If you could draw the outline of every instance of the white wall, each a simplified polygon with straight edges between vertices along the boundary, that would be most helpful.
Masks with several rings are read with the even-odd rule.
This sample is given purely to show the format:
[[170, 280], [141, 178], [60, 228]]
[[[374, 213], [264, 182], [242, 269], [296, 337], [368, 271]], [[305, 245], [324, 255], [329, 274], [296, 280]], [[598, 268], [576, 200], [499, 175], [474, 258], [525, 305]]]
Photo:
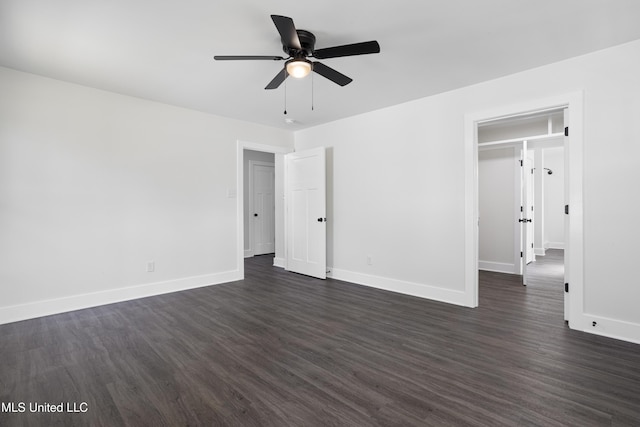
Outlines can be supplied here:
[[[328, 145], [328, 186], [327, 259], [333, 277], [430, 298], [461, 304], [464, 298], [464, 270], [462, 262], [464, 251], [464, 157], [462, 115], [452, 114], [460, 100], [443, 96], [436, 96], [296, 132], [296, 150]], [[371, 256], [372, 264], [367, 266], [367, 256]]]
[[[244, 209], [244, 249], [246, 253], [251, 251], [250, 238], [251, 240], [250, 231], [250, 222], [253, 214], [249, 212], [250, 200], [250, 161], [260, 161], [274, 164], [275, 168], [275, 157], [274, 153], [269, 153], [250, 150], [244, 150], [243, 161], [243, 171], [244, 177], [243, 181]], [[282, 202], [282, 200], [278, 200], [278, 202]]]
[[[290, 132], [233, 120], [53, 80], [0, 67], [0, 264], [0, 323], [55, 312], [185, 288], [232, 280], [237, 278], [236, 147], [236, 140], [291, 147], [294, 138]], [[146, 272], [148, 261], [155, 261], [155, 272]]]
[[[469, 300], [465, 298], [465, 185], [464, 118], [466, 114], [584, 91], [584, 319], [598, 319], [598, 328], [590, 331], [640, 342], [640, 298], [635, 261], [640, 255], [638, 244], [640, 228], [629, 226], [635, 223], [635, 213], [640, 207], [640, 193], [634, 190], [635, 183], [640, 182], [640, 127], [632, 125], [640, 114], [640, 40], [627, 44], [476, 85], [296, 132], [296, 149], [327, 146], [333, 149], [331, 200], [334, 218], [327, 223], [332, 242], [328, 249], [335, 275], [358, 282], [463, 304]], [[373, 256], [373, 266], [365, 265], [366, 254]], [[622, 205], [626, 209], [611, 209]]]
[[564, 147], [558, 147], [556, 148], [548, 148], [543, 150], [544, 162], [544, 167], [550, 169], [554, 172], [550, 176], [545, 169], [543, 172], [542, 177], [544, 188], [544, 215], [545, 219], [544, 236], [544, 248], [565, 249], [564, 220], [564, 207], [565, 203], [564, 188]]
[[505, 147], [479, 151], [478, 156], [479, 229], [479, 269], [515, 274], [520, 274], [520, 258], [515, 259], [516, 247], [516, 225], [520, 214], [516, 210], [516, 206], [520, 206], [520, 185], [519, 168], [520, 150], [513, 147]]

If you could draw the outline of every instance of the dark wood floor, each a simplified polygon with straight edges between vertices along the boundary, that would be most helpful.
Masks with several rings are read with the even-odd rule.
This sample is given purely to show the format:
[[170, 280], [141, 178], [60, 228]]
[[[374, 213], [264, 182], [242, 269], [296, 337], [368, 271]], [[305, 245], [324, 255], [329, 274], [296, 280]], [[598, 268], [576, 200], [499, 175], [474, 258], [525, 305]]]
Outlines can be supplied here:
[[535, 261], [528, 264], [527, 269], [528, 286], [542, 287], [556, 290], [564, 287], [564, 251], [557, 249], [547, 249], [545, 256], [537, 256]]
[[321, 281], [271, 268], [271, 257], [257, 257], [247, 261], [244, 281], [111, 305], [0, 326], [0, 403], [88, 403], [87, 413], [10, 413], [0, 413], [0, 425], [178, 426], [183, 425], [289, 426], [411, 426], [475, 425], [498, 426], [577, 426], [640, 425], [640, 346], [568, 330], [562, 318], [562, 286], [538, 284], [525, 287], [518, 284], [518, 276], [481, 272], [480, 308], [468, 309], [331, 280]]

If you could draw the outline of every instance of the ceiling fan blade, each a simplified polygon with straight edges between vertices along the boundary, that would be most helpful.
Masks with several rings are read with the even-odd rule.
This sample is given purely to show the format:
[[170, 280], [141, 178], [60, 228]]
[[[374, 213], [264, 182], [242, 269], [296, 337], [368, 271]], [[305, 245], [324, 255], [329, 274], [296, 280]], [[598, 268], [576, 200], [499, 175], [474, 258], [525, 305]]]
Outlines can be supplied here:
[[313, 53], [314, 58], [323, 59], [357, 55], [379, 53], [380, 51], [380, 47], [377, 41], [364, 42], [351, 44], [332, 47], [315, 50]]
[[292, 19], [288, 17], [276, 15], [270, 15], [281, 37], [282, 43], [288, 48], [301, 49], [301, 46], [296, 29]]
[[284, 81], [288, 76], [288, 74], [285, 67], [272, 79], [272, 81], [264, 88], [268, 90], [271, 89], [275, 89], [279, 87]]
[[213, 57], [216, 60], [272, 60], [276, 61], [280, 60], [284, 60], [285, 58], [278, 56], [240, 56], [217, 55]]
[[341, 86], [344, 86], [352, 82], [352, 79], [330, 67], [327, 66], [319, 62], [313, 62], [313, 71]]

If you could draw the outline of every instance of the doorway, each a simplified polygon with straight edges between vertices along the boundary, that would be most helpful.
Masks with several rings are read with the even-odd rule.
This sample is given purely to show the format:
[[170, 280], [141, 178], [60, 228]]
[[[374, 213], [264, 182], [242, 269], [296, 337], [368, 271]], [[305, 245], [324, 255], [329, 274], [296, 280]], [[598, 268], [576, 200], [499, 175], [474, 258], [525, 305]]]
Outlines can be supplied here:
[[[299, 222], [293, 222], [296, 218], [300, 219], [291, 208], [296, 206], [296, 200], [302, 201], [289, 193], [290, 202], [285, 211], [285, 169], [292, 169], [284, 166], [301, 159], [303, 164], [316, 172], [311, 175], [316, 176], [321, 172], [322, 197], [318, 197], [319, 191], [310, 191], [317, 196], [307, 200], [313, 208], [308, 211], [312, 216], [305, 216], [306, 220], [312, 217], [313, 229], [322, 228], [324, 238], [316, 241], [323, 245], [319, 250], [314, 244], [314, 251], [306, 251], [306, 260], [320, 270], [319, 274], [309, 274], [317, 277], [326, 275], [326, 252], [324, 248], [326, 243], [326, 212], [324, 191], [325, 183], [324, 147], [322, 151], [322, 164], [313, 161], [313, 167], [303, 158], [314, 157], [319, 157], [314, 153], [320, 149], [314, 149], [293, 153], [294, 150], [283, 147], [253, 143], [238, 140], [236, 145], [237, 161], [236, 189], [227, 189], [227, 197], [237, 199], [236, 205], [237, 227], [236, 231], [237, 241], [237, 272], [240, 280], [244, 279], [245, 239], [245, 204], [245, 181], [250, 178], [245, 177], [245, 169], [248, 175], [249, 166], [245, 166], [245, 154], [253, 150], [261, 154], [272, 153], [274, 158], [275, 200], [274, 206], [275, 228], [275, 253], [273, 257], [273, 266], [283, 268], [292, 272], [297, 270], [288, 264], [296, 257], [296, 245], [305, 244], [299, 239], [303, 235], [300, 231]], [[290, 170], [286, 191], [295, 190], [293, 177]], [[306, 190], [320, 189], [308, 180], [304, 179], [311, 187], [303, 185]], [[256, 212], [246, 212], [252, 215]], [[306, 275], [310, 273], [299, 271]], [[319, 199], [322, 203], [316, 203]], [[322, 263], [317, 262], [321, 258]]]
[[565, 267], [565, 294], [565, 318], [572, 329], [583, 330], [585, 322], [583, 296], [583, 276], [584, 254], [583, 240], [582, 151], [583, 129], [583, 92], [576, 92], [550, 98], [530, 101], [465, 115], [465, 168], [467, 172], [465, 183], [466, 204], [465, 217], [465, 293], [468, 307], [478, 307], [478, 283], [479, 225], [480, 219], [478, 189], [478, 152], [479, 148], [478, 131], [479, 125], [506, 119], [529, 116], [533, 114], [562, 109], [567, 112], [563, 124], [571, 124], [566, 131], [569, 136], [564, 138], [566, 174], [565, 181], [565, 210], [571, 214], [565, 215], [566, 244], [564, 261]]
[[[535, 112], [528, 115], [501, 119], [478, 124], [479, 235], [479, 269], [489, 271], [520, 275], [523, 286], [528, 284], [528, 267], [534, 265], [537, 255], [544, 256], [544, 249], [549, 247], [545, 225], [563, 227], [563, 218], [557, 219], [563, 208], [565, 183], [563, 177], [563, 164], [553, 163], [556, 175], [550, 176], [551, 169], [544, 168], [547, 151], [563, 150], [564, 110], [560, 109], [541, 112]], [[554, 248], [564, 248], [562, 232], [560, 237], [555, 237]], [[561, 200], [550, 199], [545, 193], [560, 194]], [[545, 203], [546, 199], [553, 200], [552, 207]], [[551, 216], [554, 221], [545, 221], [546, 216]]]
[[[264, 255], [273, 258], [273, 265], [279, 267], [285, 267], [285, 254], [284, 209], [284, 155], [292, 150], [284, 147], [243, 141], [238, 140], [236, 146], [236, 158], [237, 162], [236, 169], [236, 190], [228, 190], [228, 197], [236, 199], [236, 227], [237, 244], [236, 255], [238, 275], [242, 280], [244, 276], [244, 257], [250, 253], [244, 251], [251, 237], [248, 230], [249, 218], [256, 218], [248, 215], [257, 212], [250, 212], [244, 208], [249, 206], [249, 192], [245, 190], [245, 182], [249, 180], [249, 158], [252, 152], [259, 156], [270, 156], [274, 166], [273, 172], [274, 176], [274, 234], [273, 238], [274, 244], [274, 255]], [[245, 152], [249, 154], [245, 160]]]
[[244, 150], [244, 173], [245, 177], [243, 190], [244, 198], [244, 226], [245, 230], [244, 243], [245, 258], [257, 255], [275, 254], [275, 159], [274, 154], [249, 150]]

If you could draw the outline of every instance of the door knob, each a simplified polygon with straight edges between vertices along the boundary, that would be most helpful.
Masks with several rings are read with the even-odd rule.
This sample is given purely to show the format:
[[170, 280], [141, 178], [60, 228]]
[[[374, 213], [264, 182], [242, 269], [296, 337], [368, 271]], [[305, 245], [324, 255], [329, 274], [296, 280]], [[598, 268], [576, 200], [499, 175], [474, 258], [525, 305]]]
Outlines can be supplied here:
[[254, 213], [254, 217], [258, 217], [258, 214], [256, 213]]
[[324, 222], [322, 221], [326, 222], [326, 218], [318, 218], [317, 221], [320, 222]]

